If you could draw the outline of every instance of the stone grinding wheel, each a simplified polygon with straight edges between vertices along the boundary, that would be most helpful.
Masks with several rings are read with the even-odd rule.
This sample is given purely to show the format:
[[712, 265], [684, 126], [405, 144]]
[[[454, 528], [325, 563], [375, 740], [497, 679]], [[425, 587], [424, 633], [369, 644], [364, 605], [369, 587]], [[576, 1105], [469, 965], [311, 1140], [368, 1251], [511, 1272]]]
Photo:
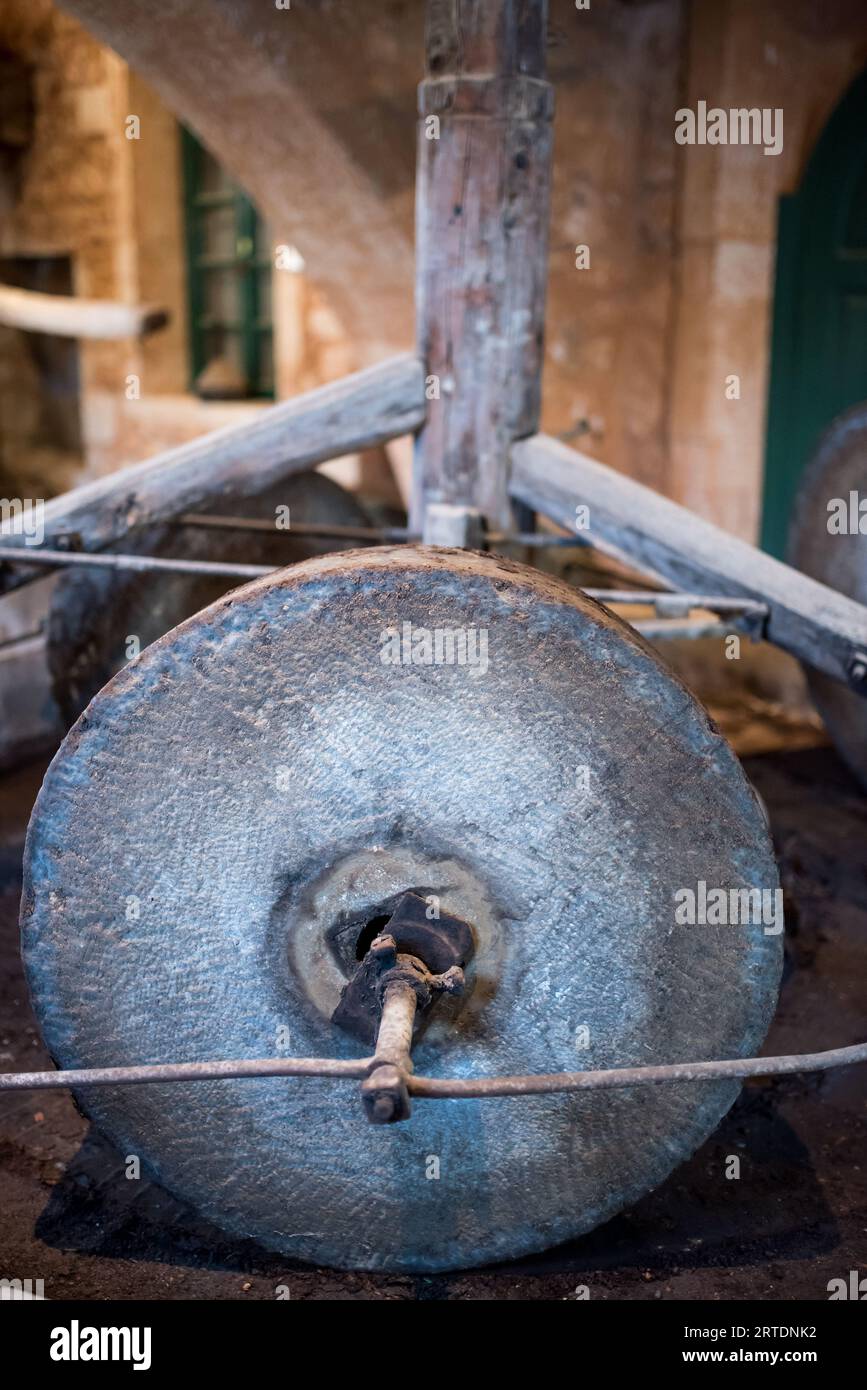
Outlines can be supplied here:
[[[777, 872], [762, 813], [734, 755], [686, 689], [622, 622], [564, 583], [495, 556], [421, 548], [381, 548], [314, 559], [235, 591], [149, 647], [100, 693], [66, 739], [48, 772], [29, 829], [22, 910], [23, 949], [30, 986], [49, 1049], [61, 1067], [275, 1055], [364, 1056], [364, 1047], [329, 1023], [345, 974], [328, 942], [346, 921], [370, 921], [403, 889], [439, 894], [444, 909], [472, 922], [477, 945], [464, 997], [439, 1002], [414, 1047], [417, 1073], [466, 1076], [750, 1055], [760, 1045], [774, 1008], [781, 966], [781, 940], [756, 927], [675, 926], [673, 894], [683, 886], [776, 887]], [[523, 1098], [416, 1102], [409, 1122], [379, 1128], [365, 1123], [353, 1082], [270, 1079], [96, 1089], [80, 1097], [93, 1121], [214, 1222], [288, 1256], [345, 1267], [425, 1272], [480, 1264], [543, 1249], [594, 1227], [657, 1184], [710, 1134], [739, 1091], [729, 1082]], [[468, 627], [487, 634], [487, 666], [384, 664], [383, 633]]]
[[[94, 696], [128, 660], [127, 638], [136, 636], [142, 648], [237, 585], [233, 578], [165, 573], [141, 573], [94, 569], [69, 569], [61, 575], [54, 590], [48, 620], [48, 660], [54, 696], [67, 724], [72, 724]], [[117, 548], [127, 553], [280, 566], [346, 547], [332, 538], [301, 537], [275, 527], [273, 534], [236, 530], [213, 530], [170, 523], [135, 528]], [[248, 497], [228, 492], [201, 510], [203, 514], [238, 515], [274, 521], [278, 505], [289, 506], [292, 523], [309, 522], [366, 525], [367, 517], [352, 495], [328, 477], [309, 471], [289, 477], [263, 492]]]
[[[790, 529], [787, 558], [794, 567], [862, 604], [867, 603], [867, 537], [860, 534], [830, 534], [828, 502], [841, 498], [848, 507], [850, 490], [864, 496], [867, 489], [867, 404], [860, 404], [838, 417], [825, 432], [804, 473], [796, 500]], [[805, 667], [811, 693], [837, 750], [863, 785], [867, 788], [867, 699], [819, 671]]]

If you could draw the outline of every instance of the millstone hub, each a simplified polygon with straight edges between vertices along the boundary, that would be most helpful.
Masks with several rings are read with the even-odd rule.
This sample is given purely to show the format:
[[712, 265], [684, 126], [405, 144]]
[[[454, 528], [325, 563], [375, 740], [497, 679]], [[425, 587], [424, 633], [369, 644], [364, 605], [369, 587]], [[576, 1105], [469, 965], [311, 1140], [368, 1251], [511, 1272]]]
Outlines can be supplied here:
[[[781, 941], [758, 926], [678, 926], [674, 896], [687, 887], [775, 889], [778, 875], [762, 814], [735, 757], [691, 696], [637, 637], [586, 597], [543, 574], [489, 556], [405, 547], [313, 559], [232, 593], [149, 647], [96, 697], [50, 767], [29, 831], [22, 922], [27, 973], [47, 1043], [62, 1068], [279, 1054], [360, 1058], [370, 1049], [330, 1021], [347, 976], [327, 931], [410, 890], [431, 890], [446, 913], [473, 925], [465, 998], [441, 1000], [412, 1048], [416, 1072], [434, 1077], [553, 1071], [748, 1055], [757, 1051], [775, 1005]], [[79, 1099], [106, 1133], [215, 1222], [290, 1256], [348, 1267], [436, 1270], [519, 1256], [587, 1231], [659, 1182], [711, 1132], [739, 1089], [729, 1081], [474, 1101], [419, 1101], [406, 1124], [364, 1124], [355, 1090], [329, 1080], [228, 1081], [91, 1090]], [[435, 634], [473, 630], [485, 670], [456, 638], [437, 663]], [[410, 659], [391, 659], [408, 622]], [[395, 996], [394, 1033], [412, 1026]]]
[[[392, 978], [399, 961], [416, 989], [420, 1009], [429, 1005], [438, 994], [463, 993], [464, 982], [463, 968], [474, 952], [473, 934], [467, 922], [442, 911], [433, 895], [427, 901], [412, 892], [400, 897], [378, 933], [363, 952], [343, 990], [332, 1020], [335, 1024], [371, 1045], [376, 1043], [380, 1020], [383, 991], [386, 980]], [[418, 1012], [416, 1027], [422, 1015]]]

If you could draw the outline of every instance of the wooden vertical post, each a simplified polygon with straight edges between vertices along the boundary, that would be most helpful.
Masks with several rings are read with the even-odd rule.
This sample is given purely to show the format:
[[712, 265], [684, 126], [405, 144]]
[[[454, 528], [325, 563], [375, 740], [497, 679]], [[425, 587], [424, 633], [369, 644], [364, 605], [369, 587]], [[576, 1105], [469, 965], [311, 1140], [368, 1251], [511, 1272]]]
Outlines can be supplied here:
[[438, 502], [478, 510], [492, 527], [509, 526], [512, 517], [508, 496], [508, 454], [511, 441], [538, 430], [547, 264], [547, 241], [552, 138], [553, 90], [545, 78], [546, 0], [429, 0], [426, 37], [427, 76], [420, 86], [416, 221], [418, 347], [428, 374], [428, 416], [417, 443], [412, 526], [423, 531], [427, 505]]

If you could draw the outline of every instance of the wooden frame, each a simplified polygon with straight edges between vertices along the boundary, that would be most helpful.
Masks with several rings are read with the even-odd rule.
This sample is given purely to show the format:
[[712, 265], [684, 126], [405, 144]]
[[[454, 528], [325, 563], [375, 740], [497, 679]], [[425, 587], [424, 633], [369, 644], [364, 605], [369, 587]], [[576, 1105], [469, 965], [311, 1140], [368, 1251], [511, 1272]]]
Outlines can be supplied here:
[[[419, 430], [413, 523], [429, 535], [469, 544], [485, 523], [494, 529], [509, 522], [512, 506], [540, 512], [574, 532], [577, 506], [588, 507], [590, 525], [578, 538], [683, 591], [705, 590], [766, 605], [764, 636], [803, 660], [867, 694], [867, 610], [592, 459], [535, 432], [538, 421], [551, 145], [551, 91], [544, 70], [547, 0], [428, 0], [427, 76], [421, 86], [417, 223], [419, 236], [418, 299], [420, 357], [404, 356], [265, 410], [256, 422], [216, 432], [59, 497], [44, 507], [46, 549], [96, 550], [116, 543], [134, 526], [195, 510], [224, 491], [251, 492], [325, 460]], [[0, 594], [37, 577], [19, 561], [0, 570]], [[25, 545], [9, 523], [0, 530], [4, 550]]]
[[648, 488], [545, 435], [537, 435], [513, 446], [512, 496], [571, 530], [576, 526], [576, 508], [586, 506], [588, 525], [580, 534], [598, 548], [674, 588], [688, 592], [703, 588], [718, 594], [763, 602], [769, 609], [761, 635], [811, 665], [862, 691], [867, 690], [867, 608], [793, 569]]

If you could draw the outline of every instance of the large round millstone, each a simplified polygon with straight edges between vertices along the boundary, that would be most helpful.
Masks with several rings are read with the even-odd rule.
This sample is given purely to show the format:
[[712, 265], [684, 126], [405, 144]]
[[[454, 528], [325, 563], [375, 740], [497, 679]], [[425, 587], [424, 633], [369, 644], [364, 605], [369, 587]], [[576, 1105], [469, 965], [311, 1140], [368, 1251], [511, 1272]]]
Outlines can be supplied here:
[[[445, 910], [472, 923], [476, 943], [465, 996], [437, 1003], [414, 1049], [416, 1071], [437, 1076], [557, 1071], [753, 1054], [775, 1008], [782, 942], [760, 925], [679, 925], [674, 896], [685, 889], [777, 888], [777, 872], [762, 813], [735, 757], [691, 695], [629, 628], [571, 587], [508, 560], [448, 550], [371, 549], [311, 560], [230, 594], [148, 648], [96, 697], [51, 764], [29, 828], [21, 928], [28, 979], [48, 1045], [60, 1067], [278, 1055], [364, 1056], [364, 1046], [329, 1022], [348, 968], [333, 948], [347, 922], [375, 921], [404, 889], [438, 896]], [[79, 1097], [96, 1124], [216, 1223], [290, 1256], [347, 1267], [423, 1271], [485, 1263], [542, 1249], [593, 1227], [658, 1183], [712, 1131], [739, 1091], [733, 1082], [489, 1100], [416, 1101], [409, 1122], [378, 1128], [365, 1123], [354, 1083], [290, 1079], [96, 1089]]]
[[[804, 473], [797, 496], [790, 528], [787, 559], [794, 567], [862, 604], [867, 604], [867, 537], [856, 527], [839, 532], [828, 530], [837, 502], [848, 514], [851, 491], [861, 498], [867, 495], [867, 404], [860, 404], [836, 418], [822, 437]], [[809, 689], [836, 748], [863, 785], [867, 788], [867, 699], [821, 672], [806, 666]]]
[[[164, 572], [115, 571], [96, 568], [73, 568], [62, 573], [55, 588], [48, 617], [48, 657], [53, 693], [67, 724], [71, 725], [97, 692], [130, 658], [130, 641], [135, 640], [139, 650], [238, 584], [232, 577]], [[275, 527], [271, 532], [202, 528], [169, 522], [135, 528], [116, 547], [126, 553], [197, 560], [282, 566], [347, 546], [334, 538], [301, 536]], [[233, 515], [275, 522], [278, 507], [288, 507], [291, 522], [366, 525], [366, 516], [354, 497], [325, 475], [306, 470], [251, 496], [226, 492], [200, 508], [201, 514]]]

